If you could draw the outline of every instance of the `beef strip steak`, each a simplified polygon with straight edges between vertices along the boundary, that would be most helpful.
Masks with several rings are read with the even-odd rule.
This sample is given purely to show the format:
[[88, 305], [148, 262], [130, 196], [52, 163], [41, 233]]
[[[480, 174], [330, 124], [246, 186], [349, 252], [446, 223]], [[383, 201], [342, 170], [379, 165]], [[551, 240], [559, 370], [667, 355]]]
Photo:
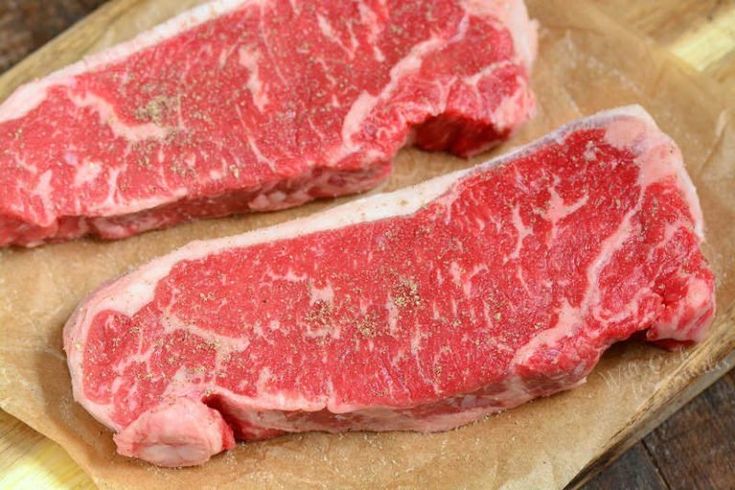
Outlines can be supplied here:
[[313, 199], [363, 191], [383, 181], [390, 172], [392, 157], [408, 139], [421, 148], [465, 155], [483, 150], [503, 139], [528, 118], [534, 104], [528, 85], [529, 70], [535, 53], [536, 31], [521, 0], [371, 0], [349, 1], [299, 0], [219, 0], [188, 12], [130, 41], [20, 88], [0, 108], [0, 243], [30, 246], [87, 235], [116, 239], [194, 218], [222, 216], [254, 210], [274, 210], [298, 205]]
[[642, 108], [633, 105], [579, 120], [510, 155], [403, 190], [355, 201], [306, 218], [232, 237], [192, 243], [97, 290], [82, 303], [65, 327], [64, 337], [75, 397], [99, 421], [114, 430], [119, 453], [167, 466], [198, 464], [240, 440], [258, 440], [298, 431], [393, 430], [437, 431], [456, 427], [493, 412], [579, 385], [611, 344], [644, 330], [647, 339], [672, 347], [702, 340], [714, 310], [714, 278], [700, 250], [703, 222], [695, 190], [683, 166], [679, 150]]

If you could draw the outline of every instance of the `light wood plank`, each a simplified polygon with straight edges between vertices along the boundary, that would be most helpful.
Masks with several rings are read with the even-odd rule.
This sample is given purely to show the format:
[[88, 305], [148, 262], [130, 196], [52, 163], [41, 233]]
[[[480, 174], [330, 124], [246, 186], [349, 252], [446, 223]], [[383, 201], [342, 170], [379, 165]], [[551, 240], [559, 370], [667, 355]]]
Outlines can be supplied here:
[[60, 446], [30, 428], [15, 418], [0, 410], [0, 489], [33, 490], [52, 488], [92, 489], [96, 487], [90, 479], [74, 462]]
[[653, 39], [699, 71], [723, 83], [735, 94], [735, 0], [589, 0], [613, 18], [627, 26]]

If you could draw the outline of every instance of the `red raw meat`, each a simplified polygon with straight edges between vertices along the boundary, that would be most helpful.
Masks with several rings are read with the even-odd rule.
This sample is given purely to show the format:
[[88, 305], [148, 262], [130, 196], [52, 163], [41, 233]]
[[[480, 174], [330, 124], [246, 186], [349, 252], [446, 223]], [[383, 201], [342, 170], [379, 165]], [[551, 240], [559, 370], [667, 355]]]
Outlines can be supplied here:
[[462, 156], [478, 152], [500, 142], [529, 117], [534, 105], [527, 78], [535, 53], [536, 25], [529, 20], [522, 0], [365, 0], [355, 1], [219, 0], [188, 12], [130, 41], [20, 88], [0, 108], [0, 245], [32, 245], [90, 235], [112, 240], [192, 219], [295, 206], [313, 199], [363, 191], [381, 183], [390, 172], [392, 157], [407, 140], [426, 150], [447, 150]]
[[714, 278], [700, 250], [703, 222], [695, 190], [684, 168], [678, 148], [640, 107], [634, 106], [602, 113], [576, 122], [512, 154], [396, 192], [366, 198], [302, 219], [233, 237], [193, 243], [152, 262], [91, 294], [65, 326], [64, 339], [76, 400], [114, 432], [119, 453], [167, 466], [199, 464], [239, 440], [257, 440], [300, 431], [391, 430], [437, 431], [456, 427], [496, 411], [579, 385], [611, 344], [645, 330], [647, 339], [674, 347], [702, 340], [714, 312]]

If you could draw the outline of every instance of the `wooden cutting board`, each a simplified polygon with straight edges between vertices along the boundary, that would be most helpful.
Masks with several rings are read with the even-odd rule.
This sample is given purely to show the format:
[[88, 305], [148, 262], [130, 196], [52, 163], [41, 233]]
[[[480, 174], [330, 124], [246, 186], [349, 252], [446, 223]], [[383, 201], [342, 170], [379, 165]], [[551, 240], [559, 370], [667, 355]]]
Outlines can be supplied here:
[[[655, 10], [650, 3], [629, 0], [593, 0], [610, 14], [660, 41], [664, 46], [699, 70], [708, 73], [725, 82], [724, 89], [735, 93], [735, 33], [731, 32], [735, 23], [735, 3], [725, 4], [724, 8], [717, 2], [704, 2], [700, 0], [668, 0], [656, 3]], [[3, 412], [0, 412], [0, 488], [37, 488], [60, 487], [93, 488], [92, 482], [60, 447]], [[665, 408], [641, 415], [635, 426], [626, 428], [625, 436], [611, 444], [607, 451], [589, 464], [588, 470], [608, 460], [631, 444], [719, 376], [735, 359], [731, 358], [729, 362], [723, 362], [703, 376], [692, 380], [686, 388], [675, 395]], [[104, 34], [107, 22], [136, 8], [136, 0], [116, 0], [75, 28], [74, 42], [62, 44], [66, 49], [56, 52], [59, 63], [74, 61]], [[2, 87], [14, 85], [13, 81], [27, 78], [29, 73], [37, 73], [44, 58], [31, 57], [10, 73]]]

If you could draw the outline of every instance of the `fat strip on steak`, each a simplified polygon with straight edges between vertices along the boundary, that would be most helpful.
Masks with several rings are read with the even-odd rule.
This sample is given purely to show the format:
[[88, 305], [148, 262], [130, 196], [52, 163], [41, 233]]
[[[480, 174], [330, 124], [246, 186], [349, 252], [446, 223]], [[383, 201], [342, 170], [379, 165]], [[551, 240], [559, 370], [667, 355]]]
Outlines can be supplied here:
[[393, 430], [441, 431], [582, 383], [607, 347], [638, 332], [666, 347], [684, 346], [703, 339], [714, 312], [714, 278], [700, 249], [704, 226], [698, 200], [677, 148], [641, 107], [631, 105], [579, 120], [514, 153], [392, 193], [372, 196], [302, 219], [232, 237], [192, 243], [100, 288], [83, 301], [65, 327], [64, 338], [76, 401], [114, 432], [119, 453], [166, 466], [199, 464], [240, 440], [257, 440], [300, 431]]

